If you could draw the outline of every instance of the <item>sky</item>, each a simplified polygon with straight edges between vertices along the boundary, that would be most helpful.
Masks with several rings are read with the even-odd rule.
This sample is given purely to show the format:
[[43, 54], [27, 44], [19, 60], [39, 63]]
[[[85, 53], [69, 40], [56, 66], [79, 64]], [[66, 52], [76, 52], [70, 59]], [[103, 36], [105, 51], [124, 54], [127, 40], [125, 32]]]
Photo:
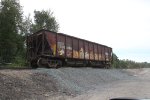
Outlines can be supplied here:
[[59, 32], [74, 36], [91, 41], [106, 45], [113, 48], [113, 52], [117, 55], [119, 59], [128, 59], [133, 60], [137, 62], [150, 62], [150, 0], [20, 0], [20, 3], [23, 7], [24, 15], [28, 16], [30, 12], [31, 18], [33, 18], [34, 14], [33, 15], [34, 10], [51, 10], [56, 18], [56, 19], [60, 26]]

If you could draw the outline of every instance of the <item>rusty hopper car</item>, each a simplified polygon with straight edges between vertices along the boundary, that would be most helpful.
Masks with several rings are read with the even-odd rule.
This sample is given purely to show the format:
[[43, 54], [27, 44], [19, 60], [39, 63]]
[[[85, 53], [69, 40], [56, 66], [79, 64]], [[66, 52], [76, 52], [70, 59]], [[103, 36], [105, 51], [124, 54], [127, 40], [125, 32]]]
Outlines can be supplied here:
[[36, 68], [37, 67], [45, 66], [50, 67], [73, 66], [88, 66], [107, 67], [111, 65], [112, 55], [112, 48], [104, 45], [99, 44], [85, 40], [81, 39], [75, 37], [60, 33], [57, 33], [42, 29], [43, 30], [37, 31], [39, 32], [34, 33], [27, 37], [27, 57], [28, 61], [32, 67]]

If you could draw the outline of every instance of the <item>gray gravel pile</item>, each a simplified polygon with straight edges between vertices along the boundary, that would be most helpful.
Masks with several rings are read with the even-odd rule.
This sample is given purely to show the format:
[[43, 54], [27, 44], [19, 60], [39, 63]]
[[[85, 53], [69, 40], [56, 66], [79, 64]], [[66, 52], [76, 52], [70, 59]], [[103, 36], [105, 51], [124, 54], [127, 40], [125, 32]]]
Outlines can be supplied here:
[[60, 93], [59, 90], [60, 86], [55, 83], [57, 83], [55, 79], [52, 77], [44, 73], [35, 73], [35, 71], [31, 70], [16, 70], [18, 71], [12, 70], [0, 70], [0, 100], [25, 100], [23, 99], [32, 100], [42, 100], [47, 98], [51, 96], [58, 95]]
[[65, 68], [53, 69], [49, 69], [39, 68], [39, 69], [35, 71], [37, 71], [41, 73], [46, 73], [50, 76], [54, 78], [58, 83], [55, 84], [59, 84], [60, 87], [59, 91], [64, 91], [64, 89], [68, 91], [65, 92], [68, 92], [73, 95], [80, 94], [87, 91], [87, 90], [91, 90], [96, 88], [97, 86], [101, 85], [103, 87], [104, 84], [119, 80], [124, 80], [128, 79], [128, 80], [133, 78], [133, 76], [131, 76], [126, 73], [122, 70], [111, 69], [107, 69], [91, 68]]
[[74, 97], [80, 94], [85, 93], [90, 90], [94, 90], [98, 87], [103, 88], [101, 89], [105, 88], [105, 84], [111, 83], [112, 82], [116, 82], [120, 80], [131, 80], [135, 77], [123, 70], [109, 69], [89, 68], [73, 68], [69, 67], [67, 68], [52, 69], [40, 68], [36, 69], [20, 70], [14, 70], [16, 69], [10, 70], [11, 69], [0, 70], [0, 100], [21, 100], [25, 99], [30, 100], [43, 100], [56, 96], [67, 96]]

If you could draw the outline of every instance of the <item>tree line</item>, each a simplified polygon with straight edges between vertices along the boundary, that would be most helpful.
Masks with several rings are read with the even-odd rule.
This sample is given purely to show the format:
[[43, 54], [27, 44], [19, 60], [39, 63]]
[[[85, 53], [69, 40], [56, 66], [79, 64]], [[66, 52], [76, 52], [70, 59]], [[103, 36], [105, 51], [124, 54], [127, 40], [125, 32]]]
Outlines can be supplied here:
[[19, 0], [1, 0], [0, 5], [0, 62], [1, 64], [10, 63], [20, 63], [24, 64], [26, 49], [25, 42], [27, 34], [28, 35], [40, 29], [47, 29], [51, 31], [57, 32], [59, 28], [59, 25], [56, 20], [54, 16], [53, 17], [53, 12], [52, 12], [49, 10], [43, 10], [39, 11], [35, 10], [34, 13], [34, 19], [31, 19], [30, 16], [24, 16], [22, 9], [23, 9], [21, 5], [20, 4]]
[[130, 60], [126, 59], [122, 60], [118, 59], [118, 56], [117, 58], [116, 54], [113, 53], [112, 56], [113, 61], [112, 62], [112, 68], [146, 68], [150, 67], [150, 63], [146, 62], [137, 62]]

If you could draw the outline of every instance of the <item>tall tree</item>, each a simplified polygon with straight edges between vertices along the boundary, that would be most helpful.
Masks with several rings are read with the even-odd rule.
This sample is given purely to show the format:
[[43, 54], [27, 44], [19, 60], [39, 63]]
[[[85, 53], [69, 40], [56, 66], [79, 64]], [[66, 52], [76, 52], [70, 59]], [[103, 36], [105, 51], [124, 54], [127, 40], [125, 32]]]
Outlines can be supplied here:
[[0, 3], [0, 55], [1, 59], [5, 60], [6, 62], [10, 62], [13, 60], [10, 58], [14, 58], [18, 51], [21, 50], [21, 49], [23, 45], [21, 38], [20, 32], [20, 28], [22, 20], [22, 12], [21, 7], [18, 0], [2, 0]]
[[31, 17], [30, 19], [30, 14], [27, 16], [25, 16], [22, 22], [21, 28], [21, 32], [22, 36], [24, 36], [25, 37], [31, 33], [32, 27], [33, 25]]
[[33, 30], [34, 32], [40, 29], [47, 29], [51, 31], [57, 32], [59, 28], [59, 25], [56, 20], [54, 16], [53, 17], [53, 12], [49, 11], [51, 10], [47, 11], [43, 11], [45, 10], [40, 11], [36, 11], [35, 9], [34, 14], [35, 14], [34, 17], [34, 21], [35, 23], [33, 25]]

